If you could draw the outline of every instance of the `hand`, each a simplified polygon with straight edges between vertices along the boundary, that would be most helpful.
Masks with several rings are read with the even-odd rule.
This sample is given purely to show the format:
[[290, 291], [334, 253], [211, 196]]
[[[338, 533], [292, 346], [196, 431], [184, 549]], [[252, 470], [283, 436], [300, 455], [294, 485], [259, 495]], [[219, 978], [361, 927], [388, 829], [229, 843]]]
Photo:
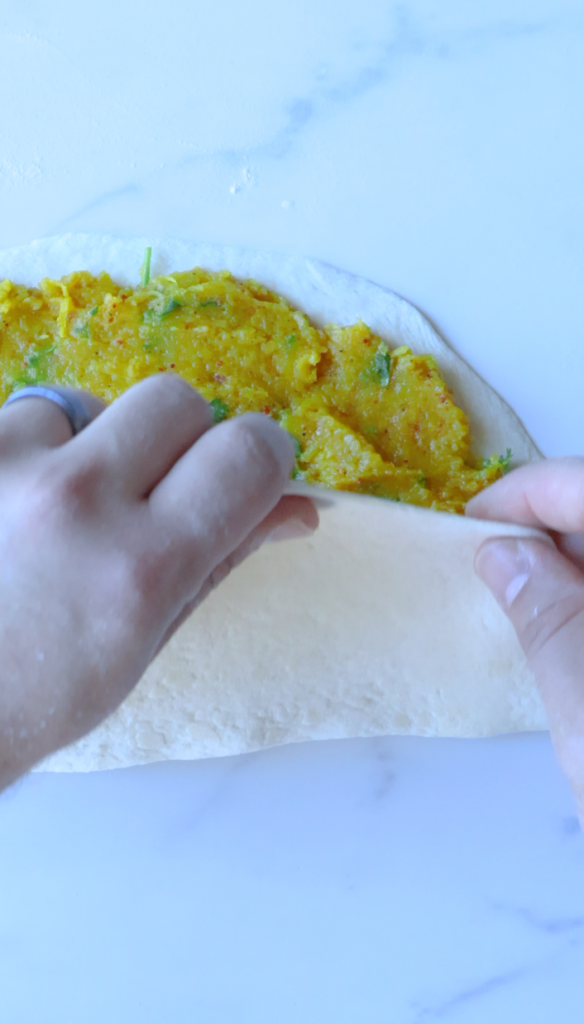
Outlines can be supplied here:
[[53, 402], [42, 398], [24, 398], [0, 410], [0, 787], [5, 786], [46, 755], [89, 731], [121, 703], [178, 625], [227, 573], [270, 536], [310, 534], [319, 520], [310, 500], [282, 495], [294, 461], [293, 445], [284, 430], [266, 416], [251, 413], [212, 427], [210, 407], [196, 391], [178, 377], [163, 375], [143, 380], [106, 409], [96, 397], [84, 396], [94, 421], [73, 439], [66, 417]]
[[555, 543], [535, 540], [498, 539], [484, 542], [477, 555], [474, 568], [489, 587], [514, 626], [538, 685], [546, 708], [552, 737], [559, 759], [575, 794], [581, 823], [584, 828], [584, 457], [549, 460], [519, 468], [470, 500], [466, 510], [468, 515], [538, 527], [549, 532]]

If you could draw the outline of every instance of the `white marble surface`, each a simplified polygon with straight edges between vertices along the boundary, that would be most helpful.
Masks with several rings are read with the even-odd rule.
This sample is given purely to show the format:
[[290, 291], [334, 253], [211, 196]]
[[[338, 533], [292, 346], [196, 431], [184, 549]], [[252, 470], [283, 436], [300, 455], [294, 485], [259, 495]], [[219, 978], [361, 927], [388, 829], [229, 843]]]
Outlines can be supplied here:
[[[404, 294], [429, 313], [452, 343], [511, 401], [547, 454], [584, 451], [581, 400], [584, 353], [579, 295], [584, 274], [581, 95], [584, 85], [584, 10], [577, 0], [492, 0], [487, 4], [446, 0], [284, 2], [217, 0], [207, 7], [178, 0], [173, 4], [25, 0], [0, 7], [2, 138], [0, 149], [0, 247], [67, 230], [170, 235], [312, 255], [369, 277]], [[580, 1022], [584, 998], [584, 849], [570, 798], [544, 735], [472, 743], [395, 739], [307, 745], [222, 761], [161, 765], [93, 776], [32, 776], [0, 799], [0, 1020], [9, 1024], [156, 1024], [255, 1024], [452, 1021], [461, 1024]]]

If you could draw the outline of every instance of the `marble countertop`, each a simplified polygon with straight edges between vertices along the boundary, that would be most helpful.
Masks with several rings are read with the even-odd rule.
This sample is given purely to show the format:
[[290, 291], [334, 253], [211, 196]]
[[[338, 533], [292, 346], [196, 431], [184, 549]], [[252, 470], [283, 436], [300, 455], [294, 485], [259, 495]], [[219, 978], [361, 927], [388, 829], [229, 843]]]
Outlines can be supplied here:
[[[492, 0], [488, 5], [441, 0], [284, 2], [217, 0], [213, 5], [100, 2], [97, 6], [31, 0], [0, 10], [0, 81], [4, 119], [0, 157], [0, 248], [71, 230], [172, 236], [314, 256], [393, 288], [423, 309], [464, 356], [511, 402], [547, 455], [584, 452], [581, 392], [584, 364], [580, 294], [584, 271], [582, 92], [584, 85], [584, 11], [576, 0]], [[32, 775], [0, 798], [0, 1019], [7, 1024], [159, 1024], [323, 1024], [449, 1021], [458, 1024], [580, 1022], [584, 1000], [584, 847], [569, 792], [544, 734], [475, 741], [393, 738], [308, 744], [215, 761], [164, 764], [88, 775]]]

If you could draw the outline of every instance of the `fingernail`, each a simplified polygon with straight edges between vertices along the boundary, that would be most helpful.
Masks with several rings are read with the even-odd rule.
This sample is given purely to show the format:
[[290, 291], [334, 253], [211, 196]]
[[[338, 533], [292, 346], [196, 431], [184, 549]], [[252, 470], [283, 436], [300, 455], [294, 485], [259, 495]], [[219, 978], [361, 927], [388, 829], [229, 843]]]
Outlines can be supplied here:
[[486, 542], [479, 550], [475, 559], [475, 569], [480, 578], [484, 581], [504, 609], [508, 609], [527, 583], [533, 566], [533, 556], [522, 541], [509, 538]]
[[296, 518], [292, 518], [277, 526], [271, 534], [266, 539], [271, 542], [275, 542], [305, 537], [311, 535], [314, 531], [300, 519]]

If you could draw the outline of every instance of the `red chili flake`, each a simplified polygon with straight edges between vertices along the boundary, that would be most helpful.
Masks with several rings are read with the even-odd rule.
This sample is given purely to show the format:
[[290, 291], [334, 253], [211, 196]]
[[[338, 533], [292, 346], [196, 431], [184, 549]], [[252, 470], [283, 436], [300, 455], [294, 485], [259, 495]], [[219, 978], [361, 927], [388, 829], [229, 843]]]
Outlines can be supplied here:
[[368, 345], [372, 344], [371, 343], [371, 339], [369, 338], [365, 338], [367, 339], [363, 339], [363, 344]]
[[266, 414], [269, 414], [271, 410], [269, 406], [265, 406], [262, 411]]
[[175, 368], [175, 364], [173, 362], [171, 365], [170, 363], [170, 368]]
[[121, 339], [117, 339], [115, 343], [119, 345], [123, 345], [124, 343], [125, 342]]
[[163, 368], [159, 368], [158, 372], [164, 372], [166, 371], [166, 367], [161, 367]]
[[447, 400], [447, 396], [446, 395], [442, 395], [440, 398], [440, 402], [444, 404]]
[[220, 359], [218, 360], [217, 361], [217, 366], [221, 366], [223, 365], [223, 361], [224, 360]]
[[193, 327], [193, 323], [191, 322], [186, 322], [184, 325], [185, 328], [189, 328]]
[[218, 383], [223, 383], [226, 381], [226, 377], [220, 374], [216, 374], [215, 373], [214, 378]]

